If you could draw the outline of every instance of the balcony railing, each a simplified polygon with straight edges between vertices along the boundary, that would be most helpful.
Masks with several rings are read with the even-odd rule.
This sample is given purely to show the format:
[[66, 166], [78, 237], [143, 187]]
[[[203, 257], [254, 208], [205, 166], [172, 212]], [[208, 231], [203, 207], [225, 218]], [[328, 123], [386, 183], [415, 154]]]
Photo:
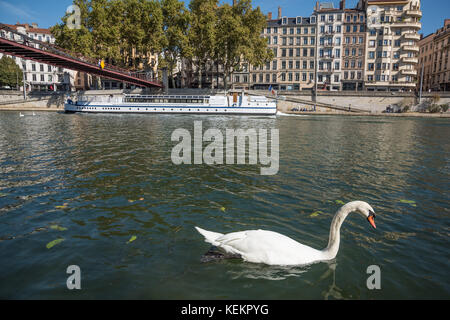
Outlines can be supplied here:
[[394, 27], [408, 27], [412, 28], [421, 29], [422, 25], [420, 22], [414, 21], [395, 21], [397, 22], [393, 22], [391, 26]]
[[419, 34], [415, 33], [404, 33], [403, 35], [405, 39], [412, 40], [420, 40], [420, 38], [421, 38]]
[[401, 69], [400, 72], [405, 75], [411, 75], [415, 76], [417, 75], [417, 71], [412, 69]]
[[411, 9], [413, 10], [408, 10], [406, 11], [406, 15], [416, 17], [422, 17], [422, 12], [418, 9]]
[[418, 62], [418, 58], [410, 57], [403, 57], [402, 56], [401, 61], [405, 63], [417, 64]]
[[419, 52], [420, 50], [420, 48], [419, 47], [415, 45], [410, 45], [406, 44], [402, 46], [402, 49], [406, 51], [410, 51]]

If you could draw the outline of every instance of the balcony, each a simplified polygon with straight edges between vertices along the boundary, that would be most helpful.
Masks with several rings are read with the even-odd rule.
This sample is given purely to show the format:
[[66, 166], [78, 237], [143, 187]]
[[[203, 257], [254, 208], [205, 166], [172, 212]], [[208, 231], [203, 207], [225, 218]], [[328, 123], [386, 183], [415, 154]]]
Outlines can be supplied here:
[[395, 21], [397, 22], [393, 22], [391, 26], [394, 27], [411, 28], [413, 28], [419, 30], [421, 29], [422, 25], [420, 22], [414, 21]]
[[404, 51], [409, 51], [418, 52], [420, 51], [419, 47], [416, 45], [411, 45], [405, 44], [401, 46]]
[[418, 64], [418, 58], [412, 57], [402, 57], [401, 60], [404, 63], [414, 64]]
[[417, 71], [412, 69], [401, 68], [403, 69], [400, 70], [401, 74], [406, 75], [417, 76]]
[[415, 40], [419, 41], [420, 39], [420, 35], [416, 33], [405, 33], [403, 34], [404, 38], [404, 39], [411, 40]]
[[418, 18], [422, 17], [422, 12], [418, 9], [413, 9], [411, 10], [407, 10], [406, 13], [407, 16], [417, 17]]
[[333, 55], [325, 55], [320, 57], [319, 58], [319, 59], [324, 60], [332, 60], [336, 57]]

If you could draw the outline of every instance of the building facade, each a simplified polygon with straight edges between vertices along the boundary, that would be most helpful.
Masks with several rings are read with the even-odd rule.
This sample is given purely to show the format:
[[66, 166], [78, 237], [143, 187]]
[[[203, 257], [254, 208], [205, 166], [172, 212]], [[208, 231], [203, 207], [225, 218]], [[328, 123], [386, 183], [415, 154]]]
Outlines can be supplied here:
[[275, 90], [313, 90], [315, 78], [317, 21], [315, 15], [308, 17], [290, 17], [282, 16], [281, 8], [278, 8], [278, 19], [272, 19], [272, 13], [268, 14], [267, 26], [263, 31], [261, 35], [267, 39], [268, 47], [273, 51], [274, 55], [273, 60], [261, 66], [253, 66], [246, 64], [243, 65], [240, 71], [233, 74], [233, 87], [241, 89], [266, 90], [272, 88]]
[[360, 91], [364, 89], [364, 85], [366, 46], [366, 14], [364, 10], [355, 8], [356, 9], [345, 9], [344, 12], [343, 39], [342, 64], [342, 90]]
[[344, 6], [345, 2], [341, 0], [339, 8], [334, 8], [333, 3], [317, 3], [314, 12], [317, 17], [318, 40], [319, 39], [317, 51], [318, 51], [318, 59], [317, 80], [318, 90], [328, 90], [337, 91], [342, 89], [341, 79], [342, 63], [343, 37]]
[[449, 59], [450, 43], [450, 19], [445, 19], [444, 26], [436, 31], [433, 38], [433, 54], [432, 67], [431, 82], [430, 86], [432, 90], [441, 91], [450, 91], [450, 63]]
[[[12, 57], [23, 71], [25, 83], [28, 91], [66, 91], [71, 90], [74, 86], [74, 71], [69, 70], [13, 56]], [[20, 33], [34, 39], [52, 44], [54, 44], [55, 40], [49, 29], [38, 28], [37, 24], [22, 24], [18, 23], [15, 25], [6, 25]], [[9, 39], [19, 40], [17, 35], [6, 30], [0, 30], [0, 36]], [[0, 58], [2, 55], [0, 52]]]
[[367, 14], [367, 20], [366, 65], [365, 74], [366, 72], [365, 86], [367, 90], [382, 91], [410, 91], [415, 90], [418, 77], [417, 69], [419, 49], [418, 42], [420, 39], [418, 32], [421, 28], [420, 19], [422, 15], [420, 8], [420, 0], [361, 0], [364, 8]]
[[435, 35], [434, 33], [422, 38], [419, 42], [419, 46], [420, 50], [419, 57], [419, 65], [418, 69], [419, 75], [419, 80], [417, 88], [419, 91], [421, 84], [424, 91], [428, 91], [432, 89], [433, 62], [434, 54], [434, 41]]

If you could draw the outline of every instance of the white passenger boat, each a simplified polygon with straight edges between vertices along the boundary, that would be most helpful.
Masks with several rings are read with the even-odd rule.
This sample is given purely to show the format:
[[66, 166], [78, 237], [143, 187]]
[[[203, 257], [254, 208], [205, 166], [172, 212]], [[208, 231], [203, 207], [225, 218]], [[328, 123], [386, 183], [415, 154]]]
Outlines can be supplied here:
[[84, 96], [74, 100], [68, 98], [64, 106], [66, 112], [71, 113], [75, 112], [94, 113], [169, 113], [218, 114], [243, 114], [266, 115], [275, 115], [277, 111], [276, 100], [268, 98], [264, 96], [250, 96], [243, 92], [231, 92], [226, 95], [126, 95], [118, 97], [108, 96], [95, 97], [97, 96]]

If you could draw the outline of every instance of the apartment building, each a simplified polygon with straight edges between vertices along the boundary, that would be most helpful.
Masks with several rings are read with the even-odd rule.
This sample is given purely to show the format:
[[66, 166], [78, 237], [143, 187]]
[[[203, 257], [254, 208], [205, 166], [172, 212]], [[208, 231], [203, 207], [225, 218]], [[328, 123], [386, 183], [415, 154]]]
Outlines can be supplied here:
[[[344, 9], [343, 38], [342, 65], [342, 90], [360, 91], [364, 89], [364, 78], [366, 47], [366, 14], [364, 10], [356, 8], [355, 9]], [[344, 2], [344, 8], [345, 8], [345, 0]]]
[[[58, 90], [62, 91], [71, 90], [74, 84], [74, 72], [70, 70], [65, 69], [13, 56], [13, 58], [22, 70], [24, 74], [24, 78], [28, 91], [54, 91]], [[6, 25], [21, 34], [27, 35], [30, 38], [49, 43], [54, 45], [55, 39], [49, 29], [39, 28], [37, 24], [22, 24], [18, 23], [15, 25]], [[19, 36], [7, 30], [0, 30], [0, 36], [11, 39], [19, 40]], [[3, 55], [1, 52], [0, 57]]]
[[237, 72], [233, 74], [233, 88], [248, 88], [258, 90], [267, 90], [271, 87], [275, 90], [314, 90], [315, 73], [317, 20], [315, 15], [308, 17], [290, 17], [282, 16], [281, 6], [278, 8], [278, 19], [272, 19], [272, 13], [268, 13], [268, 19], [266, 28], [262, 31], [262, 36], [267, 39], [269, 48], [274, 52], [274, 59], [262, 66], [249, 66], [244, 64], [241, 72]]
[[317, 2], [315, 8], [314, 13], [317, 17], [318, 45], [318, 61], [317, 80], [318, 90], [328, 90], [337, 91], [342, 89], [341, 77], [342, 73], [343, 28], [345, 1], [340, 1], [340, 7], [335, 9], [333, 3], [321, 3]]
[[[419, 80], [416, 88], [420, 90], [420, 86], [422, 82], [422, 89], [425, 91], [428, 91], [432, 89], [433, 62], [434, 52], [434, 41], [435, 35], [434, 33], [422, 38], [419, 42], [419, 46], [420, 50], [419, 57], [419, 68], [418, 66]], [[421, 82], [420, 80], [423, 78]]]
[[450, 43], [450, 19], [446, 19], [443, 27], [437, 30], [434, 36], [433, 43], [433, 62], [431, 80], [431, 86], [432, 90], [446, 91], [450, 91], [450, 63], [449, 59]]
[[420, 0], [361, 0], [362, 7], [366, 10], [367, 16], [367, 26], [368, 28], [366, 46], [365, 86], [367, 90], [380, 91], [411, 91], [416, 88], [418, 73], [417, 69], [419, 49], [418, 42], [420, 39], [418, 32], [421, 28], [420, 19], [422, 15], [420, 8]]

